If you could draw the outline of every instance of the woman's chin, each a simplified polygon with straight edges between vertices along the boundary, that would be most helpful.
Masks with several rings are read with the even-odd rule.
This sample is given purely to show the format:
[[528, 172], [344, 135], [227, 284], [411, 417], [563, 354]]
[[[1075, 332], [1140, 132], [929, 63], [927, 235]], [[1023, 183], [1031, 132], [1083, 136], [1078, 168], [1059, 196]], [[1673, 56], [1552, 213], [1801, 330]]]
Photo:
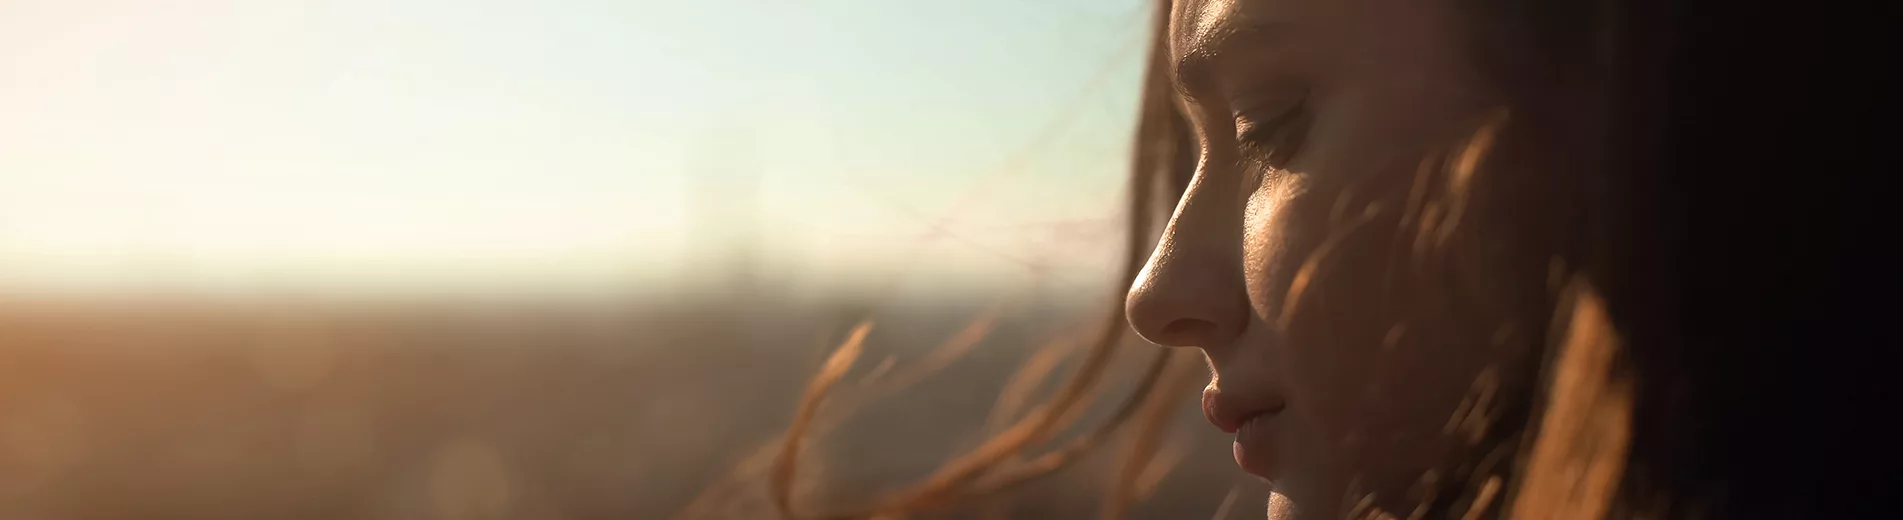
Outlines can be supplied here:
[[1299, 520], [1300, 515], [1294, 502], [1282, 493], [1271, 491], [1267, 506], [1267, 520]]
[[1266, 416], [1252, 419], [1246, 422], [1237, 430], [1232, 448], [1232, 454], [1238, 466], [1247, 473], [1267, 481], [1271, 481], [1279, 477], [1275, 472], [1276, 462], [1273, 425]]

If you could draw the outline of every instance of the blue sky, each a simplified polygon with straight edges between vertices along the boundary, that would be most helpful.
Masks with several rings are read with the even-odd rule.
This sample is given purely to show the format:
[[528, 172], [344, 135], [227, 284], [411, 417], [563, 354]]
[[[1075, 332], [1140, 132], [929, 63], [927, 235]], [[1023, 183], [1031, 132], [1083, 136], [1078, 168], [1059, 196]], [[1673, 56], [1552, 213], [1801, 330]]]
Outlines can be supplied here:
[[822, 284], [894, 276], [1000, 285], [1022, 284], [1031, 264], [1051, 267], [1081, 282], [1109, 265], [1147, 11], [1135, 1], [989, 0], [950, 2], [854, 0], [687, 2], [623, 1], [267, 0], [7, 0], [0, 3], [0, 291], [185, 291], [627, 290], [681, 280], [695, 264], [693, 190], [724, 169], [749, 168], [759, 176], [758, 219], [750, 234], [767, 269]]

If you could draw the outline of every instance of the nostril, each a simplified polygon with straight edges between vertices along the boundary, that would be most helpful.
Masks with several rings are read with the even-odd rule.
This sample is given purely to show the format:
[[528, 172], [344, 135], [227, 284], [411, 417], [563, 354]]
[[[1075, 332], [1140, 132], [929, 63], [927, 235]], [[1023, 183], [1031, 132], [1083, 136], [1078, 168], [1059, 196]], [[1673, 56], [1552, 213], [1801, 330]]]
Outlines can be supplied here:
[[1169, 346], [1198, 346], [1213, 337], [1217, 331], [1218, 325], [1209, 321], [1190, 318], [1181, 318], [1173, 321], [1164, 326], [1159, 332], [1159, 341]]

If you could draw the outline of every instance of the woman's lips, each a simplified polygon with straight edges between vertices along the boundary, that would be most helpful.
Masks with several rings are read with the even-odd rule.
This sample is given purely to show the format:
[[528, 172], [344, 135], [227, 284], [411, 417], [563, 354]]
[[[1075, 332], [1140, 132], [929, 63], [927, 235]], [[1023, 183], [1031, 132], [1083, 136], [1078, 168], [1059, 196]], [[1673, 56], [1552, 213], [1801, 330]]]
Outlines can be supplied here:
[[1224, 411], [1220, 397], [1220, 391], [1213, 385], [1204, 389], [1202, 403], [1206, 418], [1210, 423], [1225, 433], [1236, 433], [1245, 417], [1237, 417]]
[[1248, 399], [1246, 395], [1226, 395], [1214, 385], [1205, 389], [1203, 396], [1203, 408], [1209, 421], [1224, 432], [1236, 435], [1232, 450], [1238, 465], [1247, 472], [1266, 479], [1272, 479], [1269, 450], [1272, 446], [1272, 420], [1285, 406], [1279, 399]]
[[1280, 412], [1284, 405], [1279, 399], [1251, 399], [1225, 394], [1214, 384], [1204, 389], [1202, 400], [1203, 410], [1208, 421], [1225, 433], [1236, 433], [1245, 422], [1261, 415], [1274, 415]]
[[1244, 421], [1235, 433], [1236, 437], [1232, 447], [1232, 453], [1236, 462], [1245, 472], [1272, 481], [1274, 477], [1272, 470], [1273, 465], [1272, 454], [1272, 414], [1257, 414]]

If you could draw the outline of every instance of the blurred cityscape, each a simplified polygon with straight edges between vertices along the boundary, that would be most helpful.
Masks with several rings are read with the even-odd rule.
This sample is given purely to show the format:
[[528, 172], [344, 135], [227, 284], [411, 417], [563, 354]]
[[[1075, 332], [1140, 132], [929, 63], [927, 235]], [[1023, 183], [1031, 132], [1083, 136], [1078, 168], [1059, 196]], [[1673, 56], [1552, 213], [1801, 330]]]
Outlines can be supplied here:
[[[858, 322], [874, 324], [863, 353], [816, 424], [797, 499], [803, 509], [837, 511], [914, 481], [990, 434], [1052, 386], [1011, 384], [1027, 365], [1062, 379], [1076, 359], [1046, 367], [1036, 353], [1078, 348], [1115, 306], [1120, 191], [1149, 26], [1147, 2], [1080, 0], [931, 3], [868, 0], [676, 2], [334, 0], [171, 3], [20, 0], [0, 2], [0, 388], [0, 519], [560, 519], [769, 518], [759, 460], [790, 423], [804, 385]], [[1230, 461], [1228, 439], [1204, 424], [1187, 388], [1154, 460], [1139, 477], [1132, 518], [1260, 518], [1263, 494]], [[1096, 518], [1121, 464], [1116, 444], [1051, 477], [943, 515], [949, 518]], [[1047, 449], [1104, 420], [1155, 348], [1128, 341], [1088, 412]]]
[[[855, 376], [919, 365], [939, 346], [981, 322], [985, 338], [899, 393], [874, 396], [820, 438], [804, 503], [819, 507], [859, 503], [916, 479], [989, 433], [1006, 381], [1041, 347], [1083, 343], [1111, 302], [1064, 289], [995, 294], [796, 290], [762, 256], [753, 167], [742, 139], [696, 171], [692, 192], [694, 243], [680, 289], [583, 298], [361, 300], [283, 296], [195, 297], [14, 297], [0, 302], [0, 518], [91, 519], [162, 518], [522, 518], [527, 519], [772, 518], [757, 465], [758, 453], [787, 426], [804, 383], [855, 323], [869, 319], [876, 326]], [[1186, 392], [1132, 518], [1253, 518], [1263, 497], [1228, 462], [1228, 440], [1201, 423], [1192, 392]], [[1107, 450], [1050, 479], [942, 515], [948, 518], [1090, 518], [1098, 514], [1117, 458]], [[1125, 392], [1147, 346], [1130, 342], [1088, 425]]]

